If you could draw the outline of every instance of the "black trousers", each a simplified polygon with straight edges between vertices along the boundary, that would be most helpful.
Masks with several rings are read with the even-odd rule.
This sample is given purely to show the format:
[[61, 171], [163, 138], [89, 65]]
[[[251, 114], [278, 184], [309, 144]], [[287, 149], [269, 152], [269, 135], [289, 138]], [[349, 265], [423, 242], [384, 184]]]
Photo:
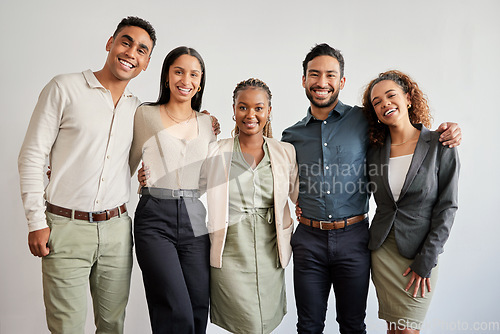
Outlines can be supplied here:
[[194, 333], [198, 334], [205, 333], [208, 319], [209, 295], [209, 257], [210, 243], [206, 228], [205, 218], [206, 212], [202, 203], [197, 199], [190, 198], [180, 199], [160, 199], [147, 195], [143, 195], [140, 200], [135, 213], [134, 232], [137, 259], [142, 272], [152, 329], [153, 333], [189, 334]]
[[297, 329], [299, 333], [323, 333], [330, 291], [332, 286], [335, 294], [337, 321], [342, 334], [353, 333], [366, 333], [365, 319], [370, 270], [370, 252], [367, 246], [369, 241], [368, 220], [365, 220], [342, 229], [327, 231], [299, 224], [292, 238], [292, 244], [294, 264], [294, 287], [298, 317]]

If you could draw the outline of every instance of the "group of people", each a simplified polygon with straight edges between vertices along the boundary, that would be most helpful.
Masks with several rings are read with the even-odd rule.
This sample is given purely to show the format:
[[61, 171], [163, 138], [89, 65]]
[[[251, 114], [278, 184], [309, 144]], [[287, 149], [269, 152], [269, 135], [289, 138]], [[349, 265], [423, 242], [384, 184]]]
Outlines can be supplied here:
[[[306, 117], [284, 131], [281, 141], [271, 138], [271, 91], [263, 81], [253, 78], [239, 82], [233, 92], [234, 136], [216, 141], [217, 127], [210, 116], [200, 112], [206, 77], [205, 61], [195, 49], [178, 46], [165, 57], [160, 77], [160, 90], [157, 102], [143, 104], [125, 88], [130, 80], [147, 68], [157, 38], [150, 23], [137, 17], [124, 18], [106, 44], [107, 58], [102, 70], [55, 76], [40, 94], [19, 157], [21, 192], [29, 227], [28, 242], [32, 254], [42, 258], [43, 287], [48, 327], [52, 333], [84, 333], [87, 290], [90, 285], [97, 333], [122, 333], [130, 285], [133, 240], [142, 274], [153, 333], [205, 333], [209, 315], [213, 323], [233, 333], [271, 333], [280, 323], [286, 313], [284, 270], [293, 254], [293, 274], [299, 333], [323, 333], [329, 294], [333, 285], [340, 333], [366, 333], [365, 314], [370, 272], [377, 291], [380, 318], [388, 322], [388, 333], [411, 333], [420, 329], [436, 283], [438, 257], [449, 234], [456, 210], [459, 161], [455, 147], [461, 142], [461, 132], [456, 124], [443, 123], [436, 132], [428, 130], [431, 119], [427, 102], [415, 81], [399, 71], [383, 72], [366, 87], [362, 107], [344, 105], [338, 98], [345, 84], [343, 54], [326, 44], [315, 45], [303, 60], [303, 86], [310, 104]], [[139, 170], [140, 199], [135, 212], [133, 228], [126, 204], [130, 195], [130, 177], [142, 162], [145, 167]], [[367, 212], [369, 195], [373, 193], [378, 208], [369, 229]], [[47, 156], [51, 167], [50, 183], [44, 190], [44, 170]], [[296, 203], [298, 224], [295, 231], [288, 202]], [[206, 192], [207, 210], [198, 198]]]

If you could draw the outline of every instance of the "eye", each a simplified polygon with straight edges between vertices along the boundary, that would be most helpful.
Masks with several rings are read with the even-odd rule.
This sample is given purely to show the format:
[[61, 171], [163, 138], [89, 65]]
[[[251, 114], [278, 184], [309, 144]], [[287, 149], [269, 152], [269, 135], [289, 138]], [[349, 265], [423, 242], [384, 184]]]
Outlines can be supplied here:
[[177, 69], [174, 73], [179, 75], [182, 74], [182, 71], [178, 70]]
[[239, 110], [244, 111], [246, 111], [246, 107], [245, 106], [241, 106], [240, 105]]
[[192, 77], [198, 77], [198, 73], [192, 73]]
[[130, 43], [126, 41], [122, 42], [122, 44], [126, 46], [130, 46]]
[[375, 101], [377, 102], [373, 102], [373, 106], [375, 107], [376, 106], [381, 102], [379, 101]]
[[261, 111], [264, 109], [261, 107], [256, 107], [255, 110], [257, 111]]
[[387, 96], [390, 98], [394, 97], [397, 95], [395, 94], [391, 94]]
[[138, 52], [139, 54], [144, 55], [146, 54], [146, 51], [143, 49], [139, 49]]

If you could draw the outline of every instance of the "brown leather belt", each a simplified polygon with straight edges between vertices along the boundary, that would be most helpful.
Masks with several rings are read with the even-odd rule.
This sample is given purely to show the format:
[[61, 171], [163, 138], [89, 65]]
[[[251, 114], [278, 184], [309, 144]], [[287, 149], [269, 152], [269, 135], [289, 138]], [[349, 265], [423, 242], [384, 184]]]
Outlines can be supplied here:
[[321, 229], [322, 230], [334, 230], [343, 228], [347, 226], [352, 225], [361, 221], [368, 217], [367, 213], [362, 215], [360, 215], [348, 218], [344, 220], [336, 221], [319, 221], [310, 219], [303, 217], [299, 217], [299, 222], [308, 226], [312, 226], [312, 227]]
[[46, 201], [46, 211], [54, 214], [69, 218], [72, 218], [72, 213], [74, 210], [74, 214], [73, 218], [79, 220], [85, 220], [90, 222], [101, 221], [105, 221], [117, 216], [121, 213], [125, 213], [127, 210], [125, 204], [115, 208], [108, 210], [101, 211], [95, 212], [84, 212], [65, 208], [54, 205]]

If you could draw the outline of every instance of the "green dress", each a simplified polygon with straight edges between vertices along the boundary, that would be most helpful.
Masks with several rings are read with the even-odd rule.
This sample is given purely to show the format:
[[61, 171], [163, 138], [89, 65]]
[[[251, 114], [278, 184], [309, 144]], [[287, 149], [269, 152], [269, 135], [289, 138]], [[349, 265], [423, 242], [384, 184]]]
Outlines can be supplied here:
[[273, 178], [267, 145], [264, 144], [265, 155], [261, 162], [253, 170], [245, 160], [239, 144], [238, 136], [236, 137], [231, 165], [229, 188], [229, 224], [222, 259], [222, 268], [211, 268], [211, 322], [233, 333], [269, 333], [277, 327], [286, 313], [286, 302], [284, 272], [279, 261], [273, 206]]

